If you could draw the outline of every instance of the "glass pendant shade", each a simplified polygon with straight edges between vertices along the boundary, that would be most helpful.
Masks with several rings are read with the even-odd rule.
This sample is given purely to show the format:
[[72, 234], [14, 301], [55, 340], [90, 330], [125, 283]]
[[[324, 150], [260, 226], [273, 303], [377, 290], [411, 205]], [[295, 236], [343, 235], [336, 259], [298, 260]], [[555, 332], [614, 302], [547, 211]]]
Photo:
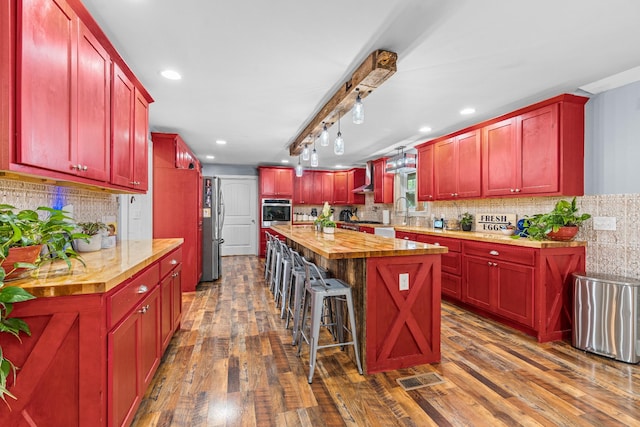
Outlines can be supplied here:
[[304, 161], [308, 161], [310, 157], [310, 151], [307, 145], [305, 145], [303, 150], [302, 153], [302, 160]]
[[325, 123], [323, 126], [323, 129], [320, 135], [320, 145], [324, 147], [328, 146], [329, 144], [329, 135], [328, 131], [327, 126]]
[[352, 111], [352, 115], [353, 123], [356, 124], [362, 124], [364, 121], [364, 106], [362, 102], [362, 100], [359, 93], [358, 94]]
[[339, 155], [343, 155], [345, 149], [344, 145], [344, 141], [341, 132], [339, 131], [336, 138], [334, 142], [334, 154]]
[[303, 173], [303, 168], [300, 162], [300, 158], [299, 156], [299, 161], [296, 167], [295, 166], [295, 171], [296, 177], [302, 177]]
[[318, 153], [317, 152], [315, 148], [314, 148], [311, 154], [310, 161], [310, 165], [313, 167], [317, 167], [319, 163]]

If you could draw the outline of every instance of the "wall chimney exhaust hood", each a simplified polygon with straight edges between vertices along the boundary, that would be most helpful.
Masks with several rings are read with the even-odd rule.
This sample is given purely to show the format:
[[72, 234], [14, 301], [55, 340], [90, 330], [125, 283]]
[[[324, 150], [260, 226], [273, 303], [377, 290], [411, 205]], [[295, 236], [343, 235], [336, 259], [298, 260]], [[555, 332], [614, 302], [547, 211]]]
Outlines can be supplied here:
[[366, 165], [365, 174], [365, 184], [361, 186], [354, 189], [352, 193], [360, 194], [365, 193], [369, 193], [373, 192], [374, 188], [373, 181], [373, 161], [368, 161]]

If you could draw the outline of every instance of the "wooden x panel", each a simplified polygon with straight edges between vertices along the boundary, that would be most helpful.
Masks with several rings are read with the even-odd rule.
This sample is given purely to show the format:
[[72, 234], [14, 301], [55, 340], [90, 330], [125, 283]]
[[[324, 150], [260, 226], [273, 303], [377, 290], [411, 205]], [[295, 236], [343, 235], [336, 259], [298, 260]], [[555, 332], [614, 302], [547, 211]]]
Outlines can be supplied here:
[[[441, 264], [439, 255], [426, 255], [389, 258], [371, 258], [367, 260], [367, 356], [367, 372], [371, 373], [440, 361], [440, 301], [441, 283], [440, 270]], [[400, 291], [399, 286], [399, 274], [408, 274], [409, 289]]]

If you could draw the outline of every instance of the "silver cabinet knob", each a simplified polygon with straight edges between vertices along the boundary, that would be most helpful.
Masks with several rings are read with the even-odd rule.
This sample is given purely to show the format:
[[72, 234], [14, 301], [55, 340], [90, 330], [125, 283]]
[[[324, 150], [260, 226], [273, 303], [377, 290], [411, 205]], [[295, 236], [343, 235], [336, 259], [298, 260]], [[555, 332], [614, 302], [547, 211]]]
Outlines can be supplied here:
[[137, 293], [142, 294], [147, 292], [148, 291], [148, 287], [145, 285], [140, 285], [140, 286], [137, 291]]
[[499, 254], [499, 252], [495, 250], [492, 250], [488, 253], [493, 256], [498, 256]]

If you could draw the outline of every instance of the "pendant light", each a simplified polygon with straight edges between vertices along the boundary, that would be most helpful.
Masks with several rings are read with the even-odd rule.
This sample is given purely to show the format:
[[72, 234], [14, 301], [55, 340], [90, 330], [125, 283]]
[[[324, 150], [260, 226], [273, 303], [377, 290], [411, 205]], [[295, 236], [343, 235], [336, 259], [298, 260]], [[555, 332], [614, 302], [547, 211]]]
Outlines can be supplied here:
[[364, 121], [364, 107], [361, 96], [360, 97], [359, 89], [356, 88], [357, 95], [355, 103], [352, 112], [352, 118], [354, 124], [362, 124]]
[[344, 153], [344, 142], [340, 129], [340, 112], [339, 114], [338, 127], [338, 131], [337, 136], [334, 142], [334, 154], [339, 155], [343, 155]]
[[314, 145], [313, 150], [311, 154], [310, 161], [310, 165], [313, 167], [317, 167], [319, 163], [318, 153], [317, 152], [315, 146], [315, 139], [314, 141]]
[[310, 153], [309, 151], [308, 144], [305, 144], [304, 148], [302, 152], [302, 160], [304, 161], [308, 161], [310, 157]]
[[296, 177], [302, 177], [303, 173], [303, 168], [300, 162], [300, 157], [299, 155], [298, 163], [296, 167], [295, 166], [295, 171]]
[[329, 144], [329, 134], [328, 130], [327, 125], [324, 121], [323, 123], [323, 127], [322, 131], [320, 135], [320, 145], [324, 147], [328, 146]]

